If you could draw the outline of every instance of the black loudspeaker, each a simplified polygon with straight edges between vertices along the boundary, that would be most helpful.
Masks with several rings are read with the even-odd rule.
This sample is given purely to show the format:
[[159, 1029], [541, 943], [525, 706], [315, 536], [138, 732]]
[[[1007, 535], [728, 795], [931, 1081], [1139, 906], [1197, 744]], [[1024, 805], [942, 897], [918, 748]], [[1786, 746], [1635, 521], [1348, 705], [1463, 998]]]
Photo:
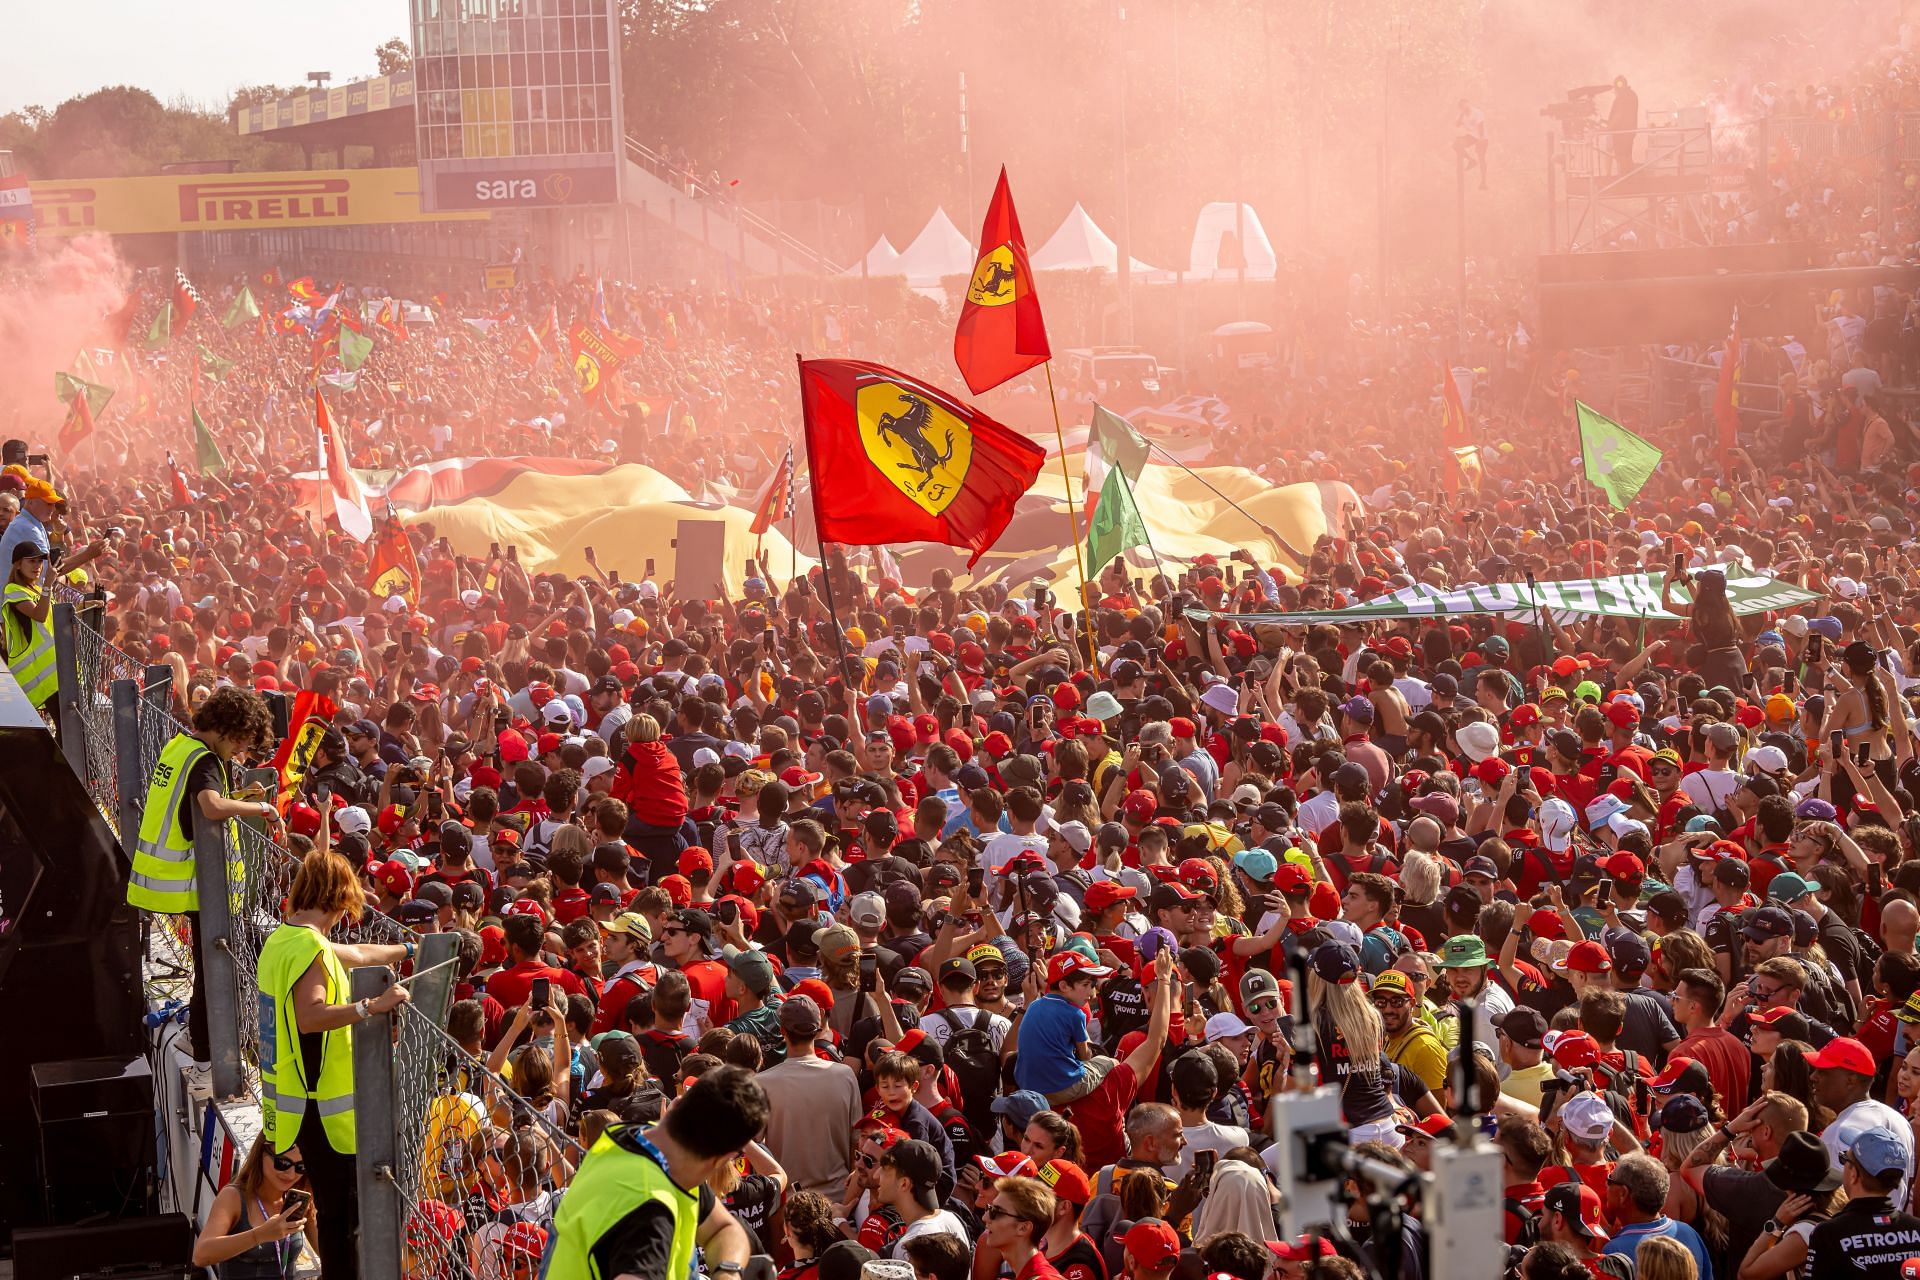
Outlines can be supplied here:
[[112, 1277], [116, 1280], [186, 1280], [193, 1272], [191, 1261], [195, 1234], [190, 1220], [184, 1214], [172, 1213], [85, 1227], [23, 1228], [12, 1235], [14, 1280], [72, 1280], [76, 1277]]
[[39, 1132], [45, 1213], [52, 1223], [74, 1223], [89, 1219], [115, 1220], [147, 1214], [152, 1208], [156, 1151], [154, 1082], [145, 1056], [115, 1056], [41, 1062], [31, 1066], [32, 1105]]

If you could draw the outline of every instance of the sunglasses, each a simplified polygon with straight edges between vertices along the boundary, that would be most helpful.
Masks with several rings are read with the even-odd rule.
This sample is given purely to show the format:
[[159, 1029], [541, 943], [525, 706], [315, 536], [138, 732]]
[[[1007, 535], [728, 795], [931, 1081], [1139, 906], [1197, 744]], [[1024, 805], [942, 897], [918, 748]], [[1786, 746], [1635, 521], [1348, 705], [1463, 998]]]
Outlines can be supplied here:
[[1278, 1009], [1279, 1003], [1277, 999], [1248, 1002], [1247, 1009], [1249, 1013], [1257, 1015]]
[[862, 1168], [873, 1168], [878, 1166], [879, 1162], [879, 1158], [863, 1153], [855, 1157]]
[[303, 1176], [306, 1170], [305, 1161], [295, 1160], [276, 1154], [270, 1157], [272, 1164], [276, 1170], [283, 1173], [290, 1171]]
[[1019, 1220], [1021, 1216], [1018, 1212], [1002, 1208], [997, 1205], [990, 1205], [982, 1211], [983, 1218], [990, 1220], [1003, 1218]]
[[1408, 998], [1403, 996], [1381, 996], [1373, 998], [1372, 1002], [1376, 1008], [1391, 1009], [1406, 1007], [1410, 1002]]
[[668, 927], [661, 930], [662, 937], [670, 936], [686, 935], [692, 932], [688, 929], [677, 927]]

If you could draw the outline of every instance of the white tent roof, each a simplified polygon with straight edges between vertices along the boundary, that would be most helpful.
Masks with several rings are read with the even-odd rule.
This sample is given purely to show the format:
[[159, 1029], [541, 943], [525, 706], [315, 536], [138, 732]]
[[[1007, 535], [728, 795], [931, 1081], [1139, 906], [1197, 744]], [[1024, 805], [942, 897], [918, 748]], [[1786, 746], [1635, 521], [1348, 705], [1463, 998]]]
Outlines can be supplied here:
[[[1093, 269], [1111, 273], [1117, 271], [1118, 253], [1116, 242], [1103, 232], [1077, 201], [1058, 229], [1029, 260], [1034, 270], [1082, 270]], [[1134, 276], [1164, 277], [1168, 274], [1130, 257], [1130, 273]]]
[[841, 273], [845, 276], [857, 277], [865, 274], [874, 277], [896, 276], [902, 274], [900, 266], [901, 255], [886, 236], [881, 235], [865, 256], [863, 262], [858, 262]]
[[938, 207], [923, 229], [900, 256], [894, 274], [905, 274], [911, 287], [939, 287], [944, 277], [970, 274], [974, 266], [974, 256], [971, 243], [957, 228], [943, 209]]
[[[1252, 205], [1237, 206], [1230, 202], [1213, 202], [1203, 207], [1196, 223], [1190, 254], [1190, 276], [1198, 278], [1235, 279], [1239, 273], [1237, 265], [1222, 265], [1223, 250], [1238, 232], [1242, 235], [1246, 279], [1270, 280], [1276, 277], [1277, 257]], [[1228, 254], [1228, 262], [1239, 261]]]

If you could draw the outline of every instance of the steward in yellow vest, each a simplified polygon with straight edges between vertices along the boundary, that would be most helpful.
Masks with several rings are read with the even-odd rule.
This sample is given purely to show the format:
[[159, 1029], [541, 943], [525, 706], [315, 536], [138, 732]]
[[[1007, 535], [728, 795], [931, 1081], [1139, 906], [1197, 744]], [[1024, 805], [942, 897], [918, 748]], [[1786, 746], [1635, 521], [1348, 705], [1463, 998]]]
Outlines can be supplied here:
[[682, 1277], [688, 1275], [696, 1246], [704, 1251], [705, 1272], [719, 1280], [737, 1280], [752, 1248], [746, 1231], [719, 1200], [710, 1184], [725, 1178], [735, 1160], [766, 1126], [769, 1099], [751, 1071], [732, 1065], [710, 1071], [680, 1094], [659, 1125], [649, 1128], [627, 1125], [608, 1128], [584, 1157], [556, 1213], [544, 1280], [617, 1280], [621, 1277]]
[[37, 710], [45, 707], [58, 691], [58, 675], [53, 638], [49, 623], [52, 601], [42, 580], [48, 559], [32, 541], [20, 541], [13, 549], [13, 560], [4, 589], [4, 638], [7, 664], [27, 699]]
[[306, 856], [290, 887], [285, 921], [267, 938], [258, 959], [259, 1047], [263, 1135], [273, 1153], [285, 1152], [297, 1143], [313, 1197], [323, 1275], [331, 1280], [357, 1275], [358, 1199], [356, 1189], [356, 1142], [351, 1027], [373, 1015], [388, 1012], [410, 999], [407, 989], [396, 984], [376, 999], [353, 1001], [346, 969], [374, 965], [398, 965], [412, 956], [414, 946], [333, 943], [328, 936], [346, 919], [360, 920], [365, 896], [350, 862], [323, 848]]
[[[216, 690], [193, 715], [193, 732], [177, 734], [163, 748], [149, 782], [137, 832], [129, 850], [133, 857], [126, 901], [149, 912], [188, 916], [192, 923], [193, 981], [188, 1030], [195, 1058], [204, 1061], [209, 1055], [204, 996], [206, 967], [197, 915], [199, 909], [194, 838], [196, 824], [250, 816], [277, 823], [279, 814], [268, 801], [233, 799], [229, 763], [235, 754], [267, 741], [272, 720], [264, 701], [251, 691], [230, 687]], [[236, 873], [230, 862], [229, 878]]]

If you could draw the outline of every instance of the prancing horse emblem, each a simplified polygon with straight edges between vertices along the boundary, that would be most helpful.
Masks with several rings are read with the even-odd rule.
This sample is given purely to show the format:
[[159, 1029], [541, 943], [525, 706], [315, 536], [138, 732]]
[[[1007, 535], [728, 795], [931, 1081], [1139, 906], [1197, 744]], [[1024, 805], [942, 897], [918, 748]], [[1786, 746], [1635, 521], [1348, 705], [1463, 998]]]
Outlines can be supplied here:
[[877, 421], [876, 430], [881, 439], [891, 442], [890, 437], [897, 437], [910, 454], [909, 460], [895, 462], [896, 468], [917, 473], [920, 478], [914, 486], [914, 492], [921, 493], [934, 478], [936, 469], [952, 460], [954, 449], [954, 434], [950, 428], [945, 434], [944, 452], [936, 452], [927, 435], [931, 419], [931, 406], [918, 396], [901, 391], [899, 400], [908, 407], [904, 414], [882, 413]]

